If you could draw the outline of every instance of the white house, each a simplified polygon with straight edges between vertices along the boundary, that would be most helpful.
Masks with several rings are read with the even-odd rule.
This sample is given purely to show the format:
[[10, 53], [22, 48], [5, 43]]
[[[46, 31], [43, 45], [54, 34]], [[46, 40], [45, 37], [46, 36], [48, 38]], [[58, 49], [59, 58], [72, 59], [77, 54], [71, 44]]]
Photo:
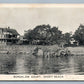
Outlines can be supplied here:
[[79, 44], [80, 43], [73, 38], [71, 38], [70, 43], [71, 45], [75, 45], [78, 46]]

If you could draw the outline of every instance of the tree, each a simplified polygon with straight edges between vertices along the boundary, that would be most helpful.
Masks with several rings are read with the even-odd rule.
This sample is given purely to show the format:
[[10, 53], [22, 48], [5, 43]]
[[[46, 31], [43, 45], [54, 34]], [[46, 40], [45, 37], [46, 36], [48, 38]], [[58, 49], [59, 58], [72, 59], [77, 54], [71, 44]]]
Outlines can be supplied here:
[[84, 45], [84, 25], [80, 24], [80, 25], [76, 31], [75, 32], [73, 36], [75, 39], [76, 40], [78, 41], [80, 45]]
[[68, 45], [70, 43], [71, 33], [68, 33], [68, 32], [64, 34], [64, 39]]
[[29, 40], [30, 41], [36, 40], [40, 40], [40, 43], [42, 40], [43, 43], [50, 44], [54, 44], [59, 43], [59, 39], [60, 40], [62, 36], [62, 33], [59, 29], [58, 31], [58, 27], [54, 27], [50, 28], [52, 27], [48, 24], [49, 25], [40, 25], [36, 26], [33, 30], [29, 31], [24, 34], [25, 38]]

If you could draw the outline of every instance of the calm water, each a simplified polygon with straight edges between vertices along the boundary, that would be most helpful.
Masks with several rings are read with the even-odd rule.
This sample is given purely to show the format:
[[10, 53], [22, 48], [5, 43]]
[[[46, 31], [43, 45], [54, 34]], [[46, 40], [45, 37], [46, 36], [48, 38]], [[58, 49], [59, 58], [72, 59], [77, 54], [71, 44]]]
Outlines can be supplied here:
[[8, 55], [4, 54], [0, 54], [0, 74], [36, 74], [34, 75], [41, 74], [70, 74], [74, 75], [75, 74], [84, 75], [84, 56], [76, 56], [60, 57], [48, 58], [44, 58], [32, 56], [25, 55], [19, 54], [14, 55], [13, 53], [13, 55], [9, 54]]

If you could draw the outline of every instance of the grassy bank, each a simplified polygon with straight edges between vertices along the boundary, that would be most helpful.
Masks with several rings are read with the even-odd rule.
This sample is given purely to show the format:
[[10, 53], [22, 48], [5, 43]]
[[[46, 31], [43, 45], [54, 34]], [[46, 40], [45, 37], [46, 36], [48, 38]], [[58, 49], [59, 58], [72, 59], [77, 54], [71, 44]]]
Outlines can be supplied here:
[[[51, 52], [56, 52], [60, 47], [57, 46], [59, 45], [49, 45], [51, 46], [44, 45], [46, 46], [40, 45], [8, 45], [4, 46], [0, 46], [0, 53], [4, 51], [7, 51], [11, 54], [28, 54], [32, 52], [33, 52], [36, 47], [41, 48], [43, 51], [48, 52], [46, 51]], [[84, 55], [84, 47], [80, 46], [78, 47], [67, 47], [67, 49], [72, 53], [70, 54], [79, 55]]]
[[71, 53], [75, 55], [83, 55], [84, 57], [84, 47], [80, 46], [78, 47], [68, 47], [68, 51], [69, 49]]
[[51, 50], [54, 51], [58, 49], [59, 47], [56, 45], [47, 46], [35, 45], [8, 45], [6, 46], [0, 46], [0, 52], [7, 51], [10, 53], [20, 53], [18, 54], [23, 53], [28, 53], [33, 52], [33, 51], [36, 47], [40, 48], [44, 51], [49, 50], [47, 51]]

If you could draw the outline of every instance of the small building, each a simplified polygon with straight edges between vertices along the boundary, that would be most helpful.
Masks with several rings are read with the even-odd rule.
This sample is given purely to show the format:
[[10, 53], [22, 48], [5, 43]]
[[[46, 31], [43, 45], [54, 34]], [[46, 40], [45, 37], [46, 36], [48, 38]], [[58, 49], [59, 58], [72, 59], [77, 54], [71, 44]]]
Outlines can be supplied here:
[[79, 44], [80, 43], [73, 38], [71, 38], [70, 43], [70, 45], [74, 46], [78, 46]]
[[33, 41], [29, 43], [35, 45], [36, 45], [40, 43], [40, 40], [33, 40]]
[[3, 44], [16, 44], [17, 43], [19, 39], [18, 40], [19, 33], [14, 29], [10, 29], [10, 27], [6, 28], [0, 28], [0, 42], [1, 46]]
[[29, 44], [29, 41], [28, 40], [24, 38], [25, 37], [20, 35], [19, 37], [19, 41], [16, 43], [21, 45], [23, 44], [26, 45], [24, 44]]
[[33, 40], [28, 44], [37, 45], [48, 45], [49, 43], [48, 44], [49, 41], [46, 42], [46, 40]]

